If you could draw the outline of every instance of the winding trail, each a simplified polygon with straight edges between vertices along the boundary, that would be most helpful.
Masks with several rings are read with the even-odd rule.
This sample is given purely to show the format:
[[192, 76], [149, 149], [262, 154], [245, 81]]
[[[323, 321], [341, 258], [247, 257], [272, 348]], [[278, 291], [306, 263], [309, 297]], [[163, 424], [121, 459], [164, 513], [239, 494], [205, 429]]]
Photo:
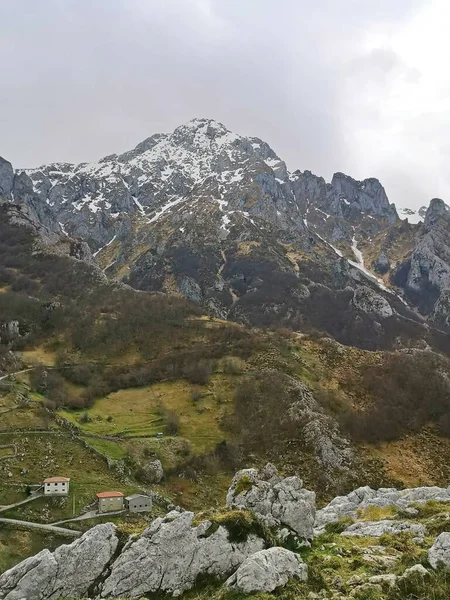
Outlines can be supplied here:
[[15, 527], [29, 529], [35, 529], [51, 533], [67, 536], [76, 537], [80, 537], [83, 533], [78, 531], [63, 528], [52, 525], [31, 522], [12, 519], [0, 518], [0, 523], [1, 523]]
[[16, 372], [5, 374], [7, 375], [0, 376], [0, 381], [1, 381], [10, 377], [13, 376], [27, 372], [31, 371], [32, 370], [37, 367], [30, 367]]
[[38, 492], [33, 494], [32, 494], [26, 499], [13, 504], [0, 507], [0, 513], [5, 512], [19, 506], [23, 505], [43, 496], [42, 492]]
[[127, 509], [122, 509], [124, 510], [102, 513], [95, 511], [91, 511], [73, 518], [59, 521], [52, 523], [53, 526], [58, 526], [65, 523], [74, 522], [105, 517], [107, 518], [111, 516], [115, 516], [127, 513]]

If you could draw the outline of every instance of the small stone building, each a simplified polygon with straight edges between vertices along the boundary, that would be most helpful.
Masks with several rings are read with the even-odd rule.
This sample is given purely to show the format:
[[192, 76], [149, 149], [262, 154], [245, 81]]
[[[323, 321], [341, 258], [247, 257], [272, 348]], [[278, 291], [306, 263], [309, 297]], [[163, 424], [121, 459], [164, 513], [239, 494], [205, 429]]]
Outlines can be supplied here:
[[69, 486], [70, 478], [60, 477], [52, 477], [44, 479], [43, 484], [44, 496], [67, 496], [69, 492]]
[[119, 511], [124, 509], [124, 497], [123, 493], [115, 491], [109, 491], [105, 492], [101, 492], [96, 494], [98, 501], [98, 510], [100, 513], [111, 512]]
[[152, 506], [152, 500], [149, 496], [136, 494], [125, 498], [127, 508], [131, 512], [146, 512], [151, 510]]

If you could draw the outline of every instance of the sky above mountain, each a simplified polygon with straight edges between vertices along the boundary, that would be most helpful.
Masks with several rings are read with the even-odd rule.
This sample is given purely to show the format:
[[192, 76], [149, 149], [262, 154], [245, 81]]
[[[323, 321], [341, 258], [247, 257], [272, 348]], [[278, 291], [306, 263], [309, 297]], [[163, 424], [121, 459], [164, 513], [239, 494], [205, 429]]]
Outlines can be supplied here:
[[239, 134], [257, 136], [267, 141], [292, 169], [310, 170], [329, 179], [334, 171], [343, 171], [356, 178], [377, 177], [384, 183], [390, 199], [400, 206], [420, 207], [436, 195], [449, 200], [450, 169], [450, 74], [445, 64], [449, 49], [450, 4], [443, 0], [277, 0], [39, 0], [2, 3], [0, 10], [1, 89], [0, 100], [1, 153], [18, 167], [31, 167], [57, 160], [79, 162], [126, 150], [153, 133], [170, 131], [193, 117], [212, 117]]

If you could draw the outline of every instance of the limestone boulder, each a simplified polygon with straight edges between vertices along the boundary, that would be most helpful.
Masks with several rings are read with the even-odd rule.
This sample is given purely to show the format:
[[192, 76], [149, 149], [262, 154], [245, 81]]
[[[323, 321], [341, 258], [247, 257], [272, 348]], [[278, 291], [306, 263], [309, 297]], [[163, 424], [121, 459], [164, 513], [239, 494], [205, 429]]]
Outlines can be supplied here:
[[178, 596], [193, 587], [197, 578], [201, 575], [209, 575], [221, 578], [229, 577], [248, 557], [264, 548], [264, 541], [253, 534], [249, 534], [246, 540], [238, 542], [231, 542], [226, 528], [220, 525], [216, 530], [210, 521], [206, 521], [197, 526], [193, 526], [193, 512], [178, 513], [174, 511], [162, 518], [157, 519], [142, 534], [138, 539], [129, 542], [112, 566], [110, 575], [106, 578], [101, 591], [101, 597], [112, 597], [139, 598], [152, 593], [163, 593]]
[[99, 525], [86, 532], [83, 536], [71, 544], [58, 547], [53, 553], [45, 549], [33, 557], [28, 558], [0, 576], [0, 600], [41, 600], [67, 598], [82, 598], [95, 591], [96, 584], [114, 557], [119, 541], [114, 524], [108, 523]]
[[233, 479], [227, 495], [227, 504], [234, 507], [251, 510], [268, 526], [285, 526], [289, 528], [299, 536], [308, 539], [313, 536], [313, 528], [316, 510], [315, 505], [315, 493], [303, 488], [303, 481], [297, 476], [282, 478], [272, 469], [267, 467], [263, 470], [251, 469], [245, 469], [238, 472]]
[[164, 477], [164, 473], [161, 461], [159, 459], [155, 459], [144, 466], [144, 475], [146, 483], [154, 484], [159, 483]]
[[431, 566], [435, 569], [440, 565], [450, 567], [450, 532], [442, 532], [437, 538], [432, 546], [429, 550], [428, 555], [428, 559]]
[[246, 559], [238, 569], [226, 582], [226, 586], [247, 594], [255, 592], [271, 592], [280, 587], [284, 586], [291, 579], [297, 579], [303, 581], [307, 581], [307, 567], [298, 555], [282, 547], [275, 547], [258, 552]]
[[424, 525], [416, 523], [411, 523], [406, 521], [390, 520], [379, 520], [381, 521], [365, 522], [357, 522], [351, 525], [342, 532], [342, 535], [349, 536], [379, 537], [382, 535], [387, 533], [396, 534], [403, 532], [411, 533], [417, 536], [422, 536], [426, 535], [426, 529]]
[[362, 509], [372, 506], [382, 507], [391, 506], [395, 507], [401, 510], [406, 510], [417, 504], [423, 504], [431, 500], [442, 502], [450, 502], [450, 488], [443, 488], [435, 486], [412, 488], [401, 490], [394, 488], [381, 488], [377, 490], [373, 489], [368, 486], [364, 486], [356, 489], [345, 496], [339, 496], [333, 499], [327, 506], [317, 511], [315, 523], [315, 533], [319, 534], [323, 531], [326, 524], [338, 521], [344, 517], [356, 518], [358, 509]]
[[359, 286], [355, 291], [353, 299], [353, 304], [355, 308], [375, 318], [385, 319], [393, 315], [393, 311], [388, 301], [382, 296], [366, 286]]

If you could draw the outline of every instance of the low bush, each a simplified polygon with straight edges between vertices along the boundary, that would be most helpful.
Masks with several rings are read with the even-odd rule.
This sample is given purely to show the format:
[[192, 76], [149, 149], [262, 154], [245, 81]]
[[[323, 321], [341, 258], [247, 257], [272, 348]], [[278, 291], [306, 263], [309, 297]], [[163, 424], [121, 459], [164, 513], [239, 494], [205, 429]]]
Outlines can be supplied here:
[[178, 435], [180, 428], [180, 419], [176, 412], [171, 409], [164, 409], [164, 419], [165, 431], [166, 435], [173, 436]]
[[206, 360], [202, 360], [197, 363], [188, 364], [184, 367], [183, 372], [185, 378], [192, 383], [202, 385], [206, 385], [209, 381], [210, 376], [214, 369], [214, 365], [213, 361]]
[[245, 365], [242, 360], [237, 357], [233, 357], [229, 356], [231, 357], [226, 357], [222, 360], [222, 364], [223, 372], [228, 374], [232, 374], [236, 375], [241, 373], [244, 371]]
[[450, 595], [450, 568], [441, 568], [436, 570], [430, 570], [429, 575], [425, 577], [419, 574], [416, 574], [399, 581], [396, 587], [386, 591], [386, 600], [448, 600]]
[[355, 522], [351, 517], [344, 517], [338, 521], [331, 523], [325, 524], [325, 530], [326, 534], [339, 534], [343, 532], [349, 526]]
[[251, 478], [249, 476], [245, 475], [244, 474], [238, 481], [235, 488], [235, 494], [237, 495], [244, 494], [251, 490], [253, 486], [253, 482]]

